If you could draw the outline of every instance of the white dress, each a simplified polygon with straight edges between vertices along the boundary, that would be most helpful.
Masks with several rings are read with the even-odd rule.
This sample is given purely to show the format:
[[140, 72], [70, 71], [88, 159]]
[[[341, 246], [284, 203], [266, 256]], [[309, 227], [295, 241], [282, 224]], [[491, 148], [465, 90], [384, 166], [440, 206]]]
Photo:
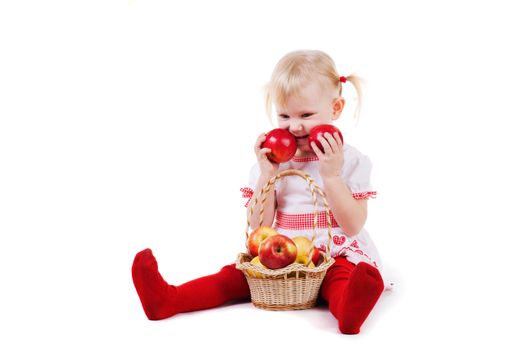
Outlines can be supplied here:
[[[298, 236], [306, 236], [311, 238], [313, 234], [314, 206], [311, 193], [305, 180], [298, 176], [289, 176], [280, 179], [275, 185], [277, 206], [276, 216], [273, 226], [278, 232], [292, 238]], [[352, 263], [366, 262], [381, 270], [382, 264], [377, 249], [365, 228], [352, 237], [346, 236], [331, 214], [332, 230], [332, 239], [330, 247], [332, 257], [344, 256]], [[342, 177], [356, 199], [362, 199], [375, 198], [376, 193], [373, 189], [370, 180], [372, 165], [370, 159], [355, 148], [345, 144], [343, 149], [344, 155], [344, 162], [342, 168]], [[295, 157], [288, 162], [279, 164], [279, 171], [290, 169], [299, 169], [310, 175], [323, 190], [323, 183], [319, 173], [319, 162], [317, 156], [311, 157]], [[318, 216], [315, 245], [325, 252], [328, 238], [328, 227], [325, 214]], [[260, 170], [257, 162], [251, 169], [249, 179], [249, 186], [241, 189], [245, 198], [251, 198], [260, 175]], [[322, 200], [318, 199], [318, 211], [324, 210], [324, 206]]]

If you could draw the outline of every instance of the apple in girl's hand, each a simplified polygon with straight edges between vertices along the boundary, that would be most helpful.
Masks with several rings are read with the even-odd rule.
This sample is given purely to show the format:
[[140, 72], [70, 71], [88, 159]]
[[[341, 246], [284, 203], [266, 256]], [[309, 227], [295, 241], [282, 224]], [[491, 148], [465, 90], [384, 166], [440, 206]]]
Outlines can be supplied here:
[[316, 126], [310, 130], [310, 133], [308, 139], [308, 144], [311, 145], [311, 142], [315, 142], [315, 143], [320, 150], [324, 152], [324, 149], [321, 143], [318, 139], [318, 135], [323, 135], [327, 132], [333, 135], [338, 132], [340, 138], [342, 142], [344, 142], [342, 134], [338, 128], [330, 124], [324, 124]]
[[262, 241], [268, 237], [273, 236], [279, 233], [272, 228], [266, 226], [262, 226], [252, 231], [246, 243], [249, 253], [252, 257], [256, 257], [258, 255], [259, 247]]
[[281, 234], [277, 234], [266, 239], [262, 242], [259, 248], [259, 254], [260, 262], [269, 269], [279, 269], [285, 267], [294, 262], [297, 256], [297, 248], [293, 240], [288, 237]]
[[319, 258], [319, 249], [313, 246], [313, 242], [304, 236], [298, 236], [293, 238], [293, 240], [297, 248], [297, 255], [296, 262], [304, 264], [308, 261], [309, 255], [312, 249], [312, 255], [311, 262], [317, 265]]
[[295, 154], [297, 149], [296, 138], [287, 130], [278, 128], [272, 130], [266, 134], [266, 138], [262, 145], [262, 148], [267, 148], [271, 149], [271, 153], [268, 153], [267, 156], [269, 160], [275, 163], [281, 163], [289, 161]]

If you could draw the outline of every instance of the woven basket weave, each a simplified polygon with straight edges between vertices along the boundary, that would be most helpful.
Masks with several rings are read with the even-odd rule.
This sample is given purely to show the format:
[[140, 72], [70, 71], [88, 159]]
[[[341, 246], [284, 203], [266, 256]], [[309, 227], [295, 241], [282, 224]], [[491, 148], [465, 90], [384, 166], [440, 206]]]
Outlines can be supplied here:
[[[267, 310], [291, 310], [308, 309], [315, 305], [321, 285], [327, 270], [335, 261], [330, 255], [330, 244], [332, 237], [332, 229], [329, 212], [329, 208], [324, 193], [311, 177], [303, 171], [292, 169], [281, 172], [267, 182], [257, 195], [252, 203], [248, 217], [246, 231], [246, 239], [249, 235], [250, 221], [255, 205], [261, 201], [259, 227], [263, 224], [264, 204], [268, 192], [273, 189], [275, 182], [287, 176], [299, 176], [307, 181], [314, 205], [314, 217], [312, 242], [315, 240], [318, 214], [317, 205], [318, 194], [322, 199], [328, 224], [328, 234], [327, 251], [321, 253], [319, 266], [311, 268], [302, 264], [294, 263], [281, 269], [271, 270], [250, 263], [252, 257], [248, 254], [243, 253], [239, 254], [236, 263], [236, 268], [244, 272], [250, 289], [252, 303], [259, 308]], [[313, 255], [311, 251], [308, 263]]]

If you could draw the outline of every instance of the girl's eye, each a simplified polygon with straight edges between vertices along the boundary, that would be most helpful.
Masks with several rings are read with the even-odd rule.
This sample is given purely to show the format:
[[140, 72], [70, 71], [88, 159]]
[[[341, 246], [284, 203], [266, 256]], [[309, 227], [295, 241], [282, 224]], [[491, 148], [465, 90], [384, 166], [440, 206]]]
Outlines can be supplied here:
[[307, 114], [303, 114], [302, 117], [302, 118], [306, 118], [311, 116], [313, 114], [309, 113], [305, 113]]
[[286, 115], [280, 115], [278, 116], [282, 119], [287, 119], [290, 117]]

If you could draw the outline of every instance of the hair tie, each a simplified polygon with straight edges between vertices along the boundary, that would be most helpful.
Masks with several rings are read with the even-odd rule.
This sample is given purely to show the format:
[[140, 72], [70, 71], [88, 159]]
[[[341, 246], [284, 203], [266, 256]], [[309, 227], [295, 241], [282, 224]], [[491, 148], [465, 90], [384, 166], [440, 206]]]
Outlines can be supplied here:
[[344, 76], [341, 76], [339, 79], [341, 83], [345, 83], [347, 80], [348, 79]]

